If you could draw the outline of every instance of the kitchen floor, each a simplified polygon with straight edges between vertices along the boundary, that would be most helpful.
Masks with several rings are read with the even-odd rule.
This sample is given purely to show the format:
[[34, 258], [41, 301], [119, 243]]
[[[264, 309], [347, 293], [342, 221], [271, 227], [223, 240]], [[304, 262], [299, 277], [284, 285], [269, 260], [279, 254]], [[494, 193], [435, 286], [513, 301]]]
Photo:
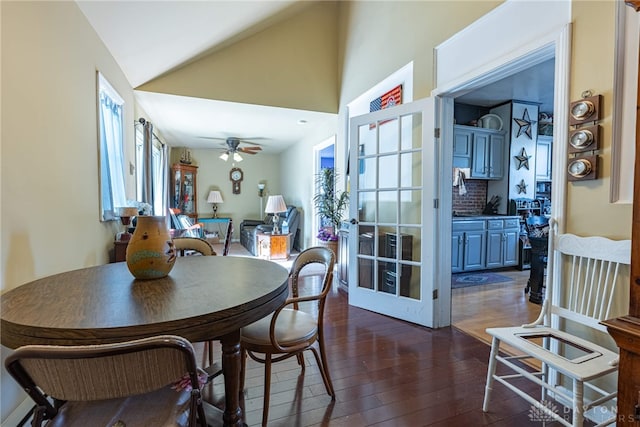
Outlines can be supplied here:
[[461, 288], [452, 290], [452, 325], [466, 333], [490, 344], [492, 339], [484, 330], [489, 327], [517, 326], [534, 321], [538, 316], [542, 306], [529, 302], [529, 295], [524, 292], [531, 270], [518, 270], [514, 269], [495, 271], [501, 275], [511, 277], [513, 281]]

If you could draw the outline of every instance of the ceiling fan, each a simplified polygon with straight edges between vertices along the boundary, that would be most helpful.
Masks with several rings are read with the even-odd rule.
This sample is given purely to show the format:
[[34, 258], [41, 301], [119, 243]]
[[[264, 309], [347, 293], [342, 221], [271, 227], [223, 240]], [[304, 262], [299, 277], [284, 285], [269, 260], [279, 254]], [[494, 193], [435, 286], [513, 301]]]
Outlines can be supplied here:
[[[220, 138], [209, 138], [207, 139], [221, 140], [225, 141], [220, 145], [226, 146], [219, 158], [225, 161], [232, 157], [234, 161], [239, 162], [243, 160], [239, 153], [249, 154], [253, 155], [262, 150], [259, 144], [236, 137], [229, 137], [224, 140]], [[243, 144], [252, 144], [249, 146], [240, 146], [241, 142]]]

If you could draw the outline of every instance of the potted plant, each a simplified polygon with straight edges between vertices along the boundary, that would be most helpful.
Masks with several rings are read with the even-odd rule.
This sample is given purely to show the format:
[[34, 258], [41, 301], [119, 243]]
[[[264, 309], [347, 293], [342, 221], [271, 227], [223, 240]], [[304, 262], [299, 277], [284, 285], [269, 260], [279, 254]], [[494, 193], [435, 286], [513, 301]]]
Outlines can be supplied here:
[[340, 192], [336, 191], [336, 183], [338, 178], [338, 174], [335, 168], [324, 168], [316, 176], [316, 181], [318, 192], [313, 199], [314, 204], [320, 217], [320, 229], [317, 237], [321, 243], [332, 250], [337, 258], [337, 244], [338, 238], [337, 233], [343, 219], [343, 215], [348, 206], [349, 196], [348, 192]]

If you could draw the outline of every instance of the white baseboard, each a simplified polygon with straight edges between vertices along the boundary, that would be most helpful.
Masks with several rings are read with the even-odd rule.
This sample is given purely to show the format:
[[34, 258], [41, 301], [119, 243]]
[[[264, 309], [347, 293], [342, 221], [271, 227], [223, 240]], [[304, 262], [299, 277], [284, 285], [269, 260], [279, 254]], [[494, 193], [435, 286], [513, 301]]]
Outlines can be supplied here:
[[[18, 405], [15, 410], [10, 413], [2, 422], [0, 425], [2, 427], [15, 427], [29, 411], [34, 405], [34, 402], [28, 397]], [[28, 422], [24, 425], [29, 426], [31, 422]]]

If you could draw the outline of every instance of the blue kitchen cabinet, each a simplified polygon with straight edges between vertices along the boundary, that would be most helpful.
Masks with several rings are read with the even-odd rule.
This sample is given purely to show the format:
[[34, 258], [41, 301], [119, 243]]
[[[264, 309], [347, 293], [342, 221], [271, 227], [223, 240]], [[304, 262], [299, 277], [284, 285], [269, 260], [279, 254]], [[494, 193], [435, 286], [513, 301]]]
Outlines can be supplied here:
[[517, 265], [518, 261], [518, 249], [519, 227], [518, 219], [493, 219], [487, 220], [487, 244], [486, 267], [487, 269], [504, 267]]
[[471, 178], [497, 179], [502, 179], [504, 175], [504, 167], [503, 163], [504, 157], [504, 145], [505, 139], [503, 134], [488, 130], [482, 129], [478, 129], [474, 134], [472, 162]]
[[463, 168], [471, 168], [471, 175], [465, 178], [476, 179], [498, 180], [503, 178], [504, 174], [504, 161], [505, 139], [504, 132], [495, 130], [461, 125], [455, 125], [454, 130], [453, 157], [453, 166]]

